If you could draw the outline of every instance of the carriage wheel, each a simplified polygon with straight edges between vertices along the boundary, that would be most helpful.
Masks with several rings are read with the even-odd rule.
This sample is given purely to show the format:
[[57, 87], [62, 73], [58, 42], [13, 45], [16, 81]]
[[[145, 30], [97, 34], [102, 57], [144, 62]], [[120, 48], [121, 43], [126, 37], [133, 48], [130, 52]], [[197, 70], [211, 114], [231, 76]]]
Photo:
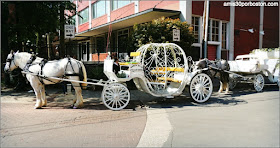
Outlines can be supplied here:
[[237, 81], [233, 78], [229, 78], [229, 89], [232, 90], [236, 87]]
[[108, 108], [112, 110], [120, 110], [126, 107], [128, 104], [130, 100], [130, 93], [126, 86], [122, 85], [124, 84], [115, 83], [114, 84], [110, 84], [106, 86], [103, 90], [102, 94], [102, 98], [104, 105]]
[[253, 84], [254, 82], [254, 87], [257, 92], [263, 91], [262, 90], [264, 86], [264, 77], [260, 74], [259, 74], [255, 76], [254, 80]]
[[210, 97], [212, 93], [213, 89], [213, 84], [211, 79], [207, 74], [201, 73], [199, 74], [198, 74], [191, 80], [190, 87], [190, 94], [192, 98], [193, 99], [197, 102], [202, 103], [208, 100]]

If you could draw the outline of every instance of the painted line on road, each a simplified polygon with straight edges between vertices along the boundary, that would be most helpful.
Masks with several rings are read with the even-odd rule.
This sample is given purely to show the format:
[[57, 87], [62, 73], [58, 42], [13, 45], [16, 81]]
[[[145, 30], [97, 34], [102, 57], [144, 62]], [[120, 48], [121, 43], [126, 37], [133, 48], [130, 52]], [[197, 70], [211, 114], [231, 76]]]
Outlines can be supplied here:
[[168, 118], [168, 116], [165, 110], [165, 109], [160, 108], [158, 109], [151, 108], [147, 108], [147, 121], [146, 126], [138, 144], [137, 147], [162, 147], [164, 143], [168, 140], [169, 134], [170, 134], [172, 130], [172, 126]]

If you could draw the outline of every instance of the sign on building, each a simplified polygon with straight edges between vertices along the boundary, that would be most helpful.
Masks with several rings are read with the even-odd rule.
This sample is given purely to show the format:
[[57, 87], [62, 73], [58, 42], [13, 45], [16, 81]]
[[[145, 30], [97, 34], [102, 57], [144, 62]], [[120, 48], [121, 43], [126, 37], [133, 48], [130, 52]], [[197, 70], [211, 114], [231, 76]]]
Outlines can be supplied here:
[[74, 38], [75, 36], [75, 26], [73, 25], [65, 25], [65, 38]]
[[178, 29], [173, 29], [173, 41], [180, 41], [180, 30]]

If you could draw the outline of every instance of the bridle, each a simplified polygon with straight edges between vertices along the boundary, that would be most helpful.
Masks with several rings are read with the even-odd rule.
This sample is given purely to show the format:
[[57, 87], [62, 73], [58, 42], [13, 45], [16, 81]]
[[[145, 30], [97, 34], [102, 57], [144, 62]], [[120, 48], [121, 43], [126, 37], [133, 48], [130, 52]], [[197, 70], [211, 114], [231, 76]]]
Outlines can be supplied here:
[[18, 67], [14, 61], [14, 54], [12, 54], [12, 57], [8, 59], [6, 59], [6, 63], [9, 63], [9, 71], [11, 66], [12, 61], [16, 67]]

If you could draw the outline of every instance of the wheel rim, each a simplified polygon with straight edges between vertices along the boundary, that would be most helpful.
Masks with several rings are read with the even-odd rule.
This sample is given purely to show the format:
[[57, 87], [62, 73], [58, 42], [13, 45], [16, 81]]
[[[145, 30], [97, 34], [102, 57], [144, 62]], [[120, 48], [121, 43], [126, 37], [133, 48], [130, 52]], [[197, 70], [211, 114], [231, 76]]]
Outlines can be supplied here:
[[120, 110], [124, 108], [128, 105], [130, 98], [130, 94], [128, 89], [124, 85], [117, 83], [113, 84], [111, 84], [107, 86], [103, 89], [102, 96], [103, 102], [106, 107], [112, 110]]
[[199, 74], [197, 74], [192, 80], [190, 86], [190, 93], [192, 98], [197, 102], [202, 103], [208, 100], [209, 99], [211, 95], [213, 90], [213, 86], [211, 78], [207, 75], [203, 73]]
[[264, 79], [262, 75], [260, 74], [259, 74], [255, 77], [254, 82], [254, 86], [255, 90], [259, 92], [260, 90], [261, 92], [264, 86]]
[[232, 79], [234, 78], [229, 78], [229, 89], [232, 89], [230, 90], [234, 89], [237, 83], [236, 80]]

